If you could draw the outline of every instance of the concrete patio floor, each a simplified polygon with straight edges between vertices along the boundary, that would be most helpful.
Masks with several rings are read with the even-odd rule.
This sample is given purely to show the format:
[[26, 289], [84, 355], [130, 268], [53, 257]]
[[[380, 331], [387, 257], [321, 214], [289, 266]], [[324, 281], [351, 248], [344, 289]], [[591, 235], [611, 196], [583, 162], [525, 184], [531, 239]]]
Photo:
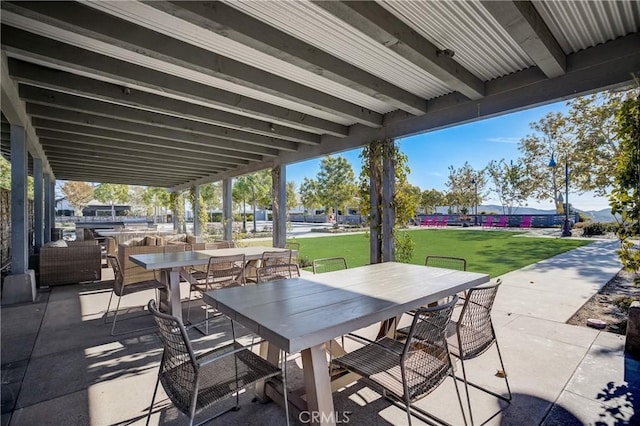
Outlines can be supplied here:
[[[615, 252], [616, 242], [598, 241], [591, 244], [502, 276], [503, 284], [498, 294], [493, 316], [513, 396], [511, 405], [472, 388], [471, 395], [475, 424], [502, 425], [627, 425], [640, 424], [640, 387], [640, 362], [624, 355], [624, 336], [565, 324], [566, 320], [621, 269]], [[160, 342], [152, 330], [113, 337], [103, 319], [111, 289], [108, 276], [100, 283], [63, 286], [40, 291], [36, 303], [1, 308], [2, 425], [92, 425], [145, 424], [162, 350]], [[360, 383], [355, 383], [333, 394], [339, 422], [356, 425], [407, 425], [406, 413]], [[241, 395], [242, 410], [226, 414], [210, 423], [218, 425], [281, 425], [285, 423], [284, 411], [274, 403], [253, 403], [251, 391]], [[455, 425], [463, 424], [451, 378], [435, 391], [416, 404]], [[505, 395], [504, 380], [494, 375], [499, 367], [496, 351], [492, 349], [467, 365], [470, 379]], [[160, 390], [150, 424], [177, 425], [186, 424], [186, 417], [177, 411]], [[192, 335], [195, 350], [204, 350], [227, 342], [229, 322], [221, 318], [210, 335], [204, 337], [194, 330]], [[297, 354], [288, 357], [288, 376], [290, 389], [301, 385], [301, 362]], [[154, 325], [149, 315], [118, 323], [122, 330]], [[131, 307], [143, 305], [154, 295], [150, 292], [125, 297], [122, 302]], [[291, 424], [303, 424], [307, 414], [291, 410]], [[373, 335], [377, 329], [373, 326], [365, 331]], [[223, 403], [214, 408], [214, 412], [228, 404]], [[424, 424], [414, 417], [413, 425]]]

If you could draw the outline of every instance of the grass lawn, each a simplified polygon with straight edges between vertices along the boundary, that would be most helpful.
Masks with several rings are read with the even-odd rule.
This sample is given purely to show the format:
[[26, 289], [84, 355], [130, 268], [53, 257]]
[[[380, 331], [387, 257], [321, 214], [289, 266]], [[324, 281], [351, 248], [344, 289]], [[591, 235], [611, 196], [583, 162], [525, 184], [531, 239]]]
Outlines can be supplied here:
[[[554, 238], [519, 237], [519, 232], [500, 232], [449, 230], [418, 230], [408, 232], [415, 245], [414, 257], [410, 263], [423, 264], [427, 255], [436, 255], [462, 257], [467, 260], [467, 270], [487, 273], [494, 277], [570, 250], [590, 243], [589, 241]], [[300, 257], [306, 256], [311, 260], [324, 257], [341, 256], [347, 259], [349, 267], [361, 266], [369, 263], [369, 238], [362, 234], [309, 238], [289, 239], [300, 243]]]

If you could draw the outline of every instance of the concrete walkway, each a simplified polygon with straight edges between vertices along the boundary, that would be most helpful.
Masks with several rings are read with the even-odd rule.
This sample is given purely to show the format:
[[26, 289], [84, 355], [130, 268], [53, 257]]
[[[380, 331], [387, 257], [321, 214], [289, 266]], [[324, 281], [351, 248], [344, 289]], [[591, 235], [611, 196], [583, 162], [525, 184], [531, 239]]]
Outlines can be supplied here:
[[[471, 395], [475, 424], [502, 425], [601, 425], [640, 424], [640, 362], [624, 356], [624, 336], [565, 324], [566, 320], [619, 270], [615, 242], [599, 241], [503, 276], [493, 316], [513, 396], [512, 404], [508, 404], [472, 388]], [[1, 308], [2, 330], [2, 425], [88, 425], [143, 424], [148, 410], [161, 354], [161, 344], [151, 331], [115, 337], [109, 335], [110, 327], [102, 323], [110, 291], [110, 281], [100, 283], [57, 287], [39, 293], [37, 303]], [[334, 398], [338, 419], [353, 425], [407, 425], [405, 412], [389, 403], [377, 393], [359, 382], [335, 393]], [[215, 425], [281, 425], [285, 423], [284, 412], [274, 404], [253, 403], [249, 392], [242, 395], [243, 408], [215, 420]], [[434, 392], [416, 404], [455, 425], [462, 425], [452, 379], [448, 379]], [[467, 365], [470, 379], [503, 394], [507, 393], [503, 379], [494, 376], [499, 365], [493, 348]], [[183, 425], [186, 420], [160, 392], [150, 424]], [[229, 322], [221, 320], [210, 336], [192, 335], [195, 349], [202, 350], [225, 342]], [[301, 366], [299, 355], [289, 355], [288, 374], [291, 389], [301, 384]], [[151, 319], [147, 315], [121, 323], [123, 327], [137, 328], [141, 325], [152, 325]], [[128, 306], [143, 305], [153, 293], [128, 296], [125, 300]], [[307, 416], [294, 411], [291, 415], [292, 424], [303, 424]], [[374, 334], [373, 326], [363, 332]], [[413, 425], [424, 424], [415, 418]]]

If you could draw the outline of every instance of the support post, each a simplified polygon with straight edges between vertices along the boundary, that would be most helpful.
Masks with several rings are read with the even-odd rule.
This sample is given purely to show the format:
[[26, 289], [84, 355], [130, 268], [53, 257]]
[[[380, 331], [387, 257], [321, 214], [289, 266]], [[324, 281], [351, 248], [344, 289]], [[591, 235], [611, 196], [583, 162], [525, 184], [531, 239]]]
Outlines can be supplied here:
[[56, 211], [55, 188], [56, 182], [55, 178], [50, 180], [50, 184], [51, 202], [48, 208], [48, 213], [50, 217], [50, 230], [48, 231], [51, 235], [51, 239], [53, 240], [53, 231], [55, 230], [56, 222], [55, 223]]
[[28, 155], [25, 135], [25, 131], [23, 127], [12, 124], [10, 128], [11, 162], [11, 249], [12, 252], [11, 269], [11, 274], [22, 274], [26, 273], [28, 266], [28, 211], [27, 188]]
[[286, 171], [284, 165], [277, 165], [272, 170], [273, 202], [272, 218], [273, 224], [273, 246], [276, 247], [284, 248], [286, 243]]
[[25, 129], [21, 126], [11, 124], [10, 131], [11, 167], [11, 244], [12, 251], [11, 256], [11, 274], [4, 279], [2, 295], [2, 304], [5, 305], [35, 301], [36, 291], [35, 275], [33, 270], [28, 270], [28, 210], [27, 187], [28, 156]]
[[52, 217], [51, 212], [51, 207], [54, 203], [54, 196], [51, 189], [51, 175], [45, 172], [43, 176], [44, 198], [44, 243], [51, 242]]
[[34, 228], [35, 246], [37, 251], [44, 243], [44, 225], [43, 221], [44, 213], [44, 197], [43, 176], [42, 159], [34, 157], [33, 162], [34, 195]]
[[381, 263], [382, 259], [382, 251], [380, 230], [381, 226], [381, 214], [380, 210], [381, 196], [381, 164], [379, 164], [379, 157], [376, 153], [376, 146], [379, 142], [375, 141], [370, 143], [369, 150], [370, 177], [370, 264]]
[[193, 210], [194, 236], [200, 236], [202, 232], [199, 219], [200, 215], [200, 186], [196, 185], [194, 188], [194, 197]]
[[383, 168], [382, 177], [383, 217], [382, 230], [383, 236], [382, 241], [383, 261], [395, 261], [395, 237], [394, 233], [395, 219], [395, 208], [394, 204], [395, 186], [395, 159], [394, 152], [395, 144], [392, 139], [386, 139], [383, 143], [383, 157], [382, 164]]
[[229, 241], [232, 240], [233, 219], [232, 212], [232, 179], [224, 179], [222, 184], [223, 194], [223, 219], [224, 235], [224, 239]]

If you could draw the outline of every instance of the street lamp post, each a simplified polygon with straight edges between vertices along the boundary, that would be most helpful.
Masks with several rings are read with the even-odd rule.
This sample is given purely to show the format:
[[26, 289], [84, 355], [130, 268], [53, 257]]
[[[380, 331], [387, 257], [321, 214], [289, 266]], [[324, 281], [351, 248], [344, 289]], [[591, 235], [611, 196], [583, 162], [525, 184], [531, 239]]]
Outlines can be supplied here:
[[474, 186], [475, 194], [475, 199], [474, 212], [475, 210], [474, 219], [474, 226], [478, 226], [478, 219], [477, 217], [478, 213], [478, 195], [477, 182], [475, 178], [474, 179], [473, 177], [471, 182]]
[[[569, 175], [568, 156], [565, 156], [565, 203], [564, 210], [565, 216], [563, 226], [562, 237], [568, 237], [572, 235], [570, 230], [569, 213]], [[557, 165], [555, 161], [553, 153], [551, 159], [549, 163], [549, 167], [556, 167]]]

